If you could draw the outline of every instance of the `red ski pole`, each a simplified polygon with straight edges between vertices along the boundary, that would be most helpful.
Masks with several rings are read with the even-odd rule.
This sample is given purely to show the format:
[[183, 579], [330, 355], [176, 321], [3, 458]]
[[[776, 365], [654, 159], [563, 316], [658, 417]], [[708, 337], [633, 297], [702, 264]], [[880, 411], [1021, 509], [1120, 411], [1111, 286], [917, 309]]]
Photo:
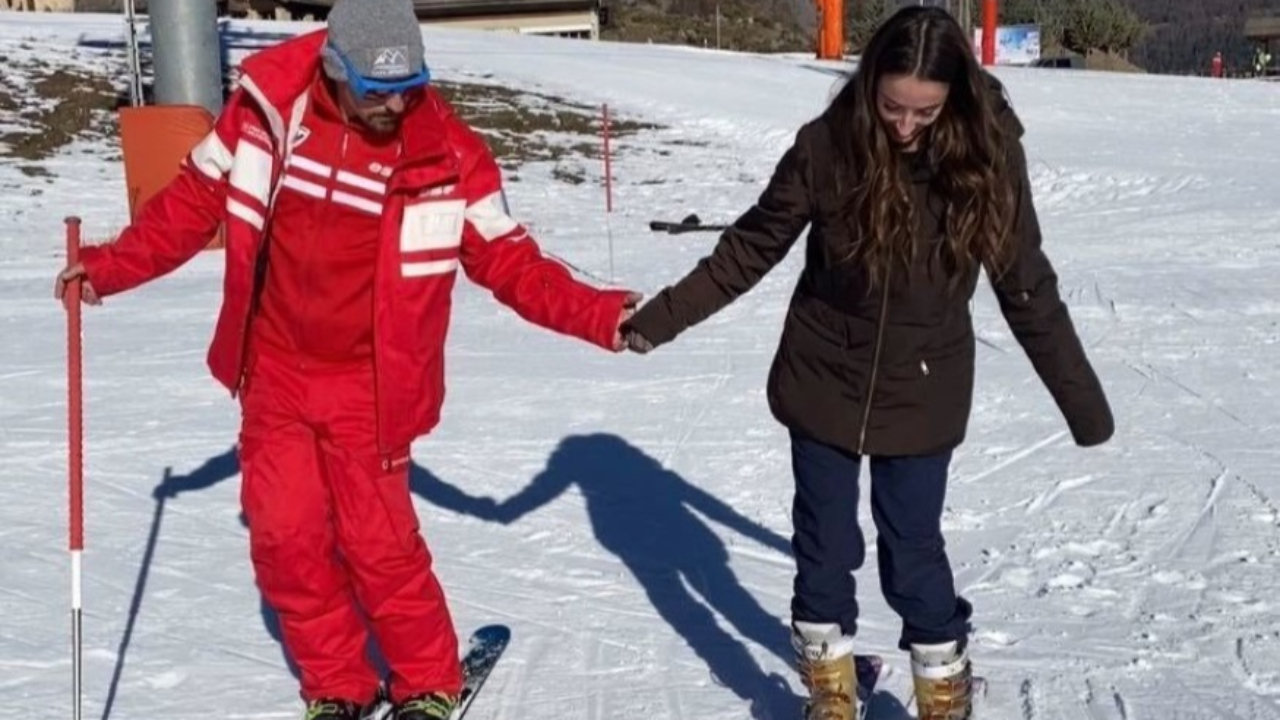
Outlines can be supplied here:
[[[69, 441], [69, 545], [71, 558], [72, 586], [71, 609], [73, 657], [72, 677], [73, 689], [73, 720], [82, 720], [82, 577], [81, 556], [84, 544], [83, 534], [82, 419], [82, 403], [81, 282], [77, 279], [68, 283], [65, 295], [65, 305], [68, 315], [67, 333], [68, 347]], [[79, 217], [66, 218], [66, 245], [68, 266], [78, 262], [81, 238]]]
[[984, 0], [983, 7], [982, 66], [993, 66], [996, 62], [996, 55], [999, 9], [997, 0]]

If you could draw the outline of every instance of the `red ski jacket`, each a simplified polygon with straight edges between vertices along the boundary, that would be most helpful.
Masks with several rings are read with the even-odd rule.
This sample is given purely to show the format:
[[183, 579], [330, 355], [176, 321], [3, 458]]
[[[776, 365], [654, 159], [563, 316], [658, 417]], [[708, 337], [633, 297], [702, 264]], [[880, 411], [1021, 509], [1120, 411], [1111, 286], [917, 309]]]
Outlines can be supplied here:
[[506, 213], [499, 170], [482, 139], [462, 122], [433, 88], [407, 110], [400, 129], [399, 159], [389, 167], [369, 168], [384, 181], [337, 169], [341, 158], [308, 158], [303, 120], [320, 67], [325, 30], [308, 33], [244, 60], [240, 87], [230, 98], [213, 131], [190, 153], [174, 181], [145, 204], [135, 221], [112, 243], [84, 249], [81, 256], [90, 282], [101, 297], [122, 292], [173, 271], [205, 248], [221, 223], [225, 223], [224, 297], [207, 361], [214, 377], [236, 396], [246, 374], [246, 350], [261, 283], [256, 279], [281, 191], [301, 180], [317, 185], [306, 170], [331, 170], [324, 192], [370, 209], [381, 204], [373, 284], [372, 357], [376, 373], [378, 438], [385, 467], [407, 461], [408, 444], [437, 425], [444, 396], [444, 347], [457, 268], [531, 323], [611, 349], [626, 291], [596, 289], [575, 280], [562, 264], [544, 256], [525, 228]]
[[402, 144], [398, 134], [378, 134], [361, 130], [345, 120], [327, 80], [317, 77], [271, 211], [269, 258], [250, 337], [250, 358], [257, 347], [292, 360], [345, 363], [373, 358], [373, 293], [387, 178], [399, 159]]

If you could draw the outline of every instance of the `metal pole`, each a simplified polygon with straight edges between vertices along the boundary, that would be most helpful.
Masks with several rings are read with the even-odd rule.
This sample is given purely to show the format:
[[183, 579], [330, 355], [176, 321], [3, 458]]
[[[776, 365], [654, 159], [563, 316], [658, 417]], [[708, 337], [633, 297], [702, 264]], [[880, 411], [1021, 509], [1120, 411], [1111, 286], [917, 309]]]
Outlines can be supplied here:
[[825, 59], [838, 60], [843, 58], [844, 46], [844, 0], [818, 0], [819, 14], [819, 38], [818, 59]]
[[211, 0], [149, 0], [155, 80], [155, 99], [158, 104], [181, 104], [202, 106], [215, 116], [221, 111], [223, 100], [223, 77], [220, 41], [216, 12], [216, 3]]
[[608, 104], [602, 104], [602, 123], [603, 147], [606, 193], [606, 220], [609, 262], [609, 283], [614, 282], [614, 246], [610, 220], [610, 215], [613, 211], [612, 184], [612, 169], [610, 143], [610, 118]]
[[982, 63], [985, 67], [994, 65], [996, 60], [996, 37], [998, 30], [998, 0], [983, 0], [983, 28], [982, 51]]
[[131, 106], [136, 107], [142, 105], [144, 100], [139, 43], [136, 24], [136, 5], [134, 0], [125, 0], [125, 7], [128, 38], [127, 45], [130, 76], [130, 83], [129, 88]]
[[[78, 279], [67, 284], [65, 296], [67, 313], [68, 371], [69, 487], [69, 546], [71, 561], [71, 587], [73, 720], [82, 720], [82, 677], [82, 576], [81, 557], [84, 544], [83, 533], [83, 481], [82, 424], [81, 307], [82, 283]], [[77, 216], [65, 219], [67, 264], [72, 266], [79, 261], [80, 237], [80, 220]]]
[[606, 212], [613, 212], [612, 193], [612, 166], [610, 144], [611, 127], [608, 103], [602, 105], [602, 120], [603, 154], [606, 190]]

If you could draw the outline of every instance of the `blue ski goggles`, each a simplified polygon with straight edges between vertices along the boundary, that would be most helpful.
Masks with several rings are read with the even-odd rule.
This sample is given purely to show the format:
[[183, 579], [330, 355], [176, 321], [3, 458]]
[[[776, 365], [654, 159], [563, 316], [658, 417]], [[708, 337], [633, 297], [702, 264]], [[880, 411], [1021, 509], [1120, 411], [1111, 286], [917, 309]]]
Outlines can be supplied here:
[[334, 49], [333, 53], [340, 59], [344, 67], [347, 83], [355, 97], [360, 100], [371, 99], [403, 94], [428, 85], [431, 78], [429, 68], [424, 64], [419, 72], [410, 76], [393, 80], [384, 80], [364, 77], [356, 70], [346, 55]]

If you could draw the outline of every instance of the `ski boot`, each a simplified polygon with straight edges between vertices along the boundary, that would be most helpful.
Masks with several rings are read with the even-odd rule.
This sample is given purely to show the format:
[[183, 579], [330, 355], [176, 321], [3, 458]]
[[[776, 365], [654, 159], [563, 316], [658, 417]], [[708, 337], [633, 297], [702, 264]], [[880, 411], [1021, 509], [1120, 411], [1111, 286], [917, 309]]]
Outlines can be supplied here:
[[911, 666], [919, 720], [969, 720], [972, 716], [973, 677], [971, 664], [966, 650], [961, 650], [956, 640], [946, 643], [926, 645], [911, 644]]
[[857, 716], [857, 683], [853, 650], [853, 637], [844, 635], [838, 625], [800, 622], [795, 622], [792, 643], [796, 652], [801, 679], [809, 694], [804, 710], [805, 720], [854, 720]]
[[357, 702], [334, 698], [320, 698], [308, 703], [303, 720], [362, 720], [372, 708], [361, 705]]
[[410, 698], [401, 703], [397, 704], [389, 720], [447, 720], [450, 716], [458, 702], [458, 697], [438, 692], [418, 695]]

